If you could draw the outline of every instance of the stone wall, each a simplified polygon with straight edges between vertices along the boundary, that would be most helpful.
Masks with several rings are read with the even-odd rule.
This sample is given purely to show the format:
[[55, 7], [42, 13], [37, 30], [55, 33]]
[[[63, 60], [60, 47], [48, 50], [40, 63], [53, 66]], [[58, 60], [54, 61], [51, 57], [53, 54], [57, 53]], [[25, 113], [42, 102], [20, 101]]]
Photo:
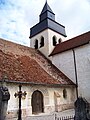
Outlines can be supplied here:
[[[44, 101], [43, 100], [44, 104], [44, 113], [51, 113], [55, 111], [55, 107], [57, 107], [58, 111], [62, 111], [66, 109], [72, 108], [74, 103], [75, 97], [73, 93], [72, 95], [72, 90], [74, 94], [75, 92], [75, 88], [66, 87], [67, 93], [67, 99], [63, 98], [63, 89], [64, 89], [63, 87], [59, 88], [55, 88], [37, 85], [33, 86], [35, 85], [24, 85], [23, 83], [22, 87], [22, 91], [26, 91], [27, 93], [27, 94], [26, 98], [22, 98], [22, 116], [32, 116], [32, 110], [31, 101], [33, 92], [37, 90], [41, 91], [43, 95]], [[7, 83], [7, 86], [10, 92], [10, 95], [11, 97], [8, 103], [8, 107], [7, 118], [17, 117], [18, 107], [18, 98], [15, 98], [14, 94], [18, 91], [18, 84]], [[57, 105], [56, 103], [55, 105], [55, 92], [57, 95], [57, 99], [58, 107]], [[58, 98], [59, 96], [59, 100]]]

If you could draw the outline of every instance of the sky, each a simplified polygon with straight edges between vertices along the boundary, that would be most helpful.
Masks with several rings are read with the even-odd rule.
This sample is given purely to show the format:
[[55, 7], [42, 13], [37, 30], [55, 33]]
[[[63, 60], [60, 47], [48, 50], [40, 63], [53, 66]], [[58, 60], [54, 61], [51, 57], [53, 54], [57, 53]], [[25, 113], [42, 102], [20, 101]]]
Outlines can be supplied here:
[[[39, 22], [39, 16], [42, 10], [46, 0], [0, 0], [0, 38], [3, 38], [10, 41], [18, 43], [24, 45], [29, 46], [30, 44], [30, 38], [29, 40], [30, 32], [30, 28]], [[66, 33], [67, 35], [67, 39], [69, 39], [76, 36], [86, 32], [89, 31], [90, 31], [90, 0], [47, 0], [48, 3], [52, 10], [55, 14], [55, 20], [59, 23], [65, 26]]]

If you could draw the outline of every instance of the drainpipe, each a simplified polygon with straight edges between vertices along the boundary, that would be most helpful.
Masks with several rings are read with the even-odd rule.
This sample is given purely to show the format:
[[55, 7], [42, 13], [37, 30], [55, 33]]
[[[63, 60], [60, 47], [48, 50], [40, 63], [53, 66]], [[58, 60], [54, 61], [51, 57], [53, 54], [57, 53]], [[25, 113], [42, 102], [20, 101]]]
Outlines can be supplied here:
[[74, 63], [75, 73], [76, 85], [76, 95], [78, 99], [78, 82], [77, 75], [77, 71], [76, 60], [75, 53], [74, 49], [72, 49], [73, 53]]

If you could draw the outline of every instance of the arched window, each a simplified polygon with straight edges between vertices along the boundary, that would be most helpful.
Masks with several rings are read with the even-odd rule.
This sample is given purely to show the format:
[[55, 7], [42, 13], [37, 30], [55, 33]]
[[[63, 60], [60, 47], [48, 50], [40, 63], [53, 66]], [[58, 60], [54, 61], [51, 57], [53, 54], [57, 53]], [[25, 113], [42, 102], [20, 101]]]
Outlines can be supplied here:
[[61, 37], [58, 41], [58, 43], [61, 43], [62, 41]]
[[53, 36], [53, 46], [56, 46], [57, 43], [56, 38], [57, 40], [56, 36]]
[[63, 98], [65, 98], [66, 100], [67, 96], [67, 92], [65, 88], [63, 91]]
[[35, 46], [34, 44], [35, 49], [38, 49], [38, 40], [36, 38], [35, 42]]
[[41, 38], [40, 47], [43, 47], [44, 45], [44, 37], [42, 36]]

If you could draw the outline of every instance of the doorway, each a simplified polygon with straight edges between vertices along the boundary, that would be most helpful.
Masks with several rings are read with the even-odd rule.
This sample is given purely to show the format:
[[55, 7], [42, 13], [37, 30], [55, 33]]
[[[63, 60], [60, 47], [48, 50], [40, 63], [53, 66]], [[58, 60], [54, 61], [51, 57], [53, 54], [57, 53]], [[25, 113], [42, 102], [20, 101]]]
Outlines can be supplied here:
[[41, 113], [45, 111], [44, 110], [43, 107], [44, 109], [43, 104], [43, 94], [39, 91], [37, 90], [33, 92], [32, 97], [32, 101], [31, 99], [32, 105], [32, 113], [35, 114]]

